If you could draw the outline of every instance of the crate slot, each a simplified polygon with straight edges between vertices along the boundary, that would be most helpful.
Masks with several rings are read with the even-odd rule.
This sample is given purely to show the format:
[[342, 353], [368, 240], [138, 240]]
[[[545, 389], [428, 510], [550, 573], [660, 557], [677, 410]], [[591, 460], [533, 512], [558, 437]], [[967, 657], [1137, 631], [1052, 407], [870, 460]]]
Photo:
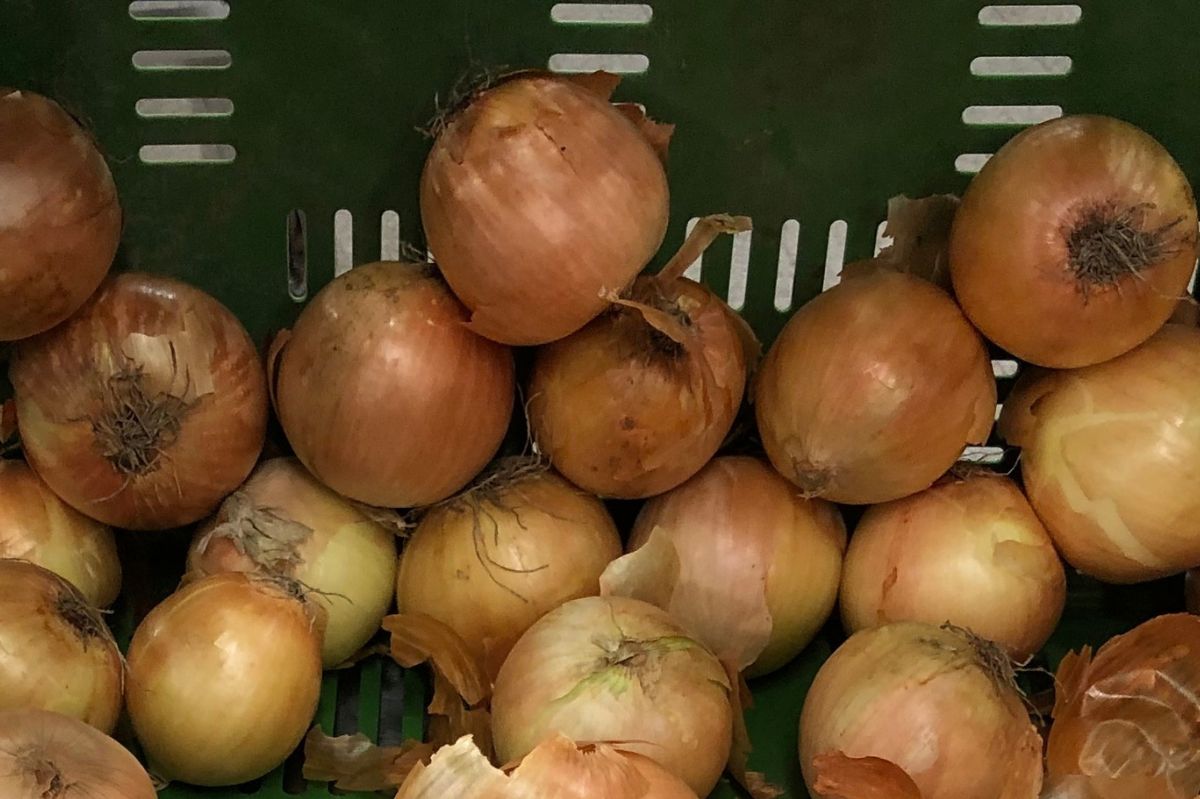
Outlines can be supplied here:
[[135, 68], [147, 71], [170, 70], [212, 70], [229, 68], [232, 63], [231, 54], [225, 50], [211, 49], [213, 50], [197, 49], [193, 50], [139, 50], [132, 55], [132, 63]]
[[966, 174], [974, 174], [980, 171], [993, 154], [987, 153], [964, 153], [957, 156], [954, 163], [955, 168], [959, 173]]
[[214, 117], [228, 117], [234, 113], [234, 105], [231, 99], [216, 97], [207, 98], [141, 98], [135, 104], [135, 112], [143, 118]]
[[1011, 379], [1017, 376], [1019, 369], [1017, 361], [1010, 359], [993, 359], [991, 362], [993, 374], [996, 379]]
[[620, 3], [556, 3], [551, 9], [551, 18], [554, 22], [568, 24], [612, 24], [645, 25], [651, 22], [653, 15], [653, 8], [648, 4]]
[[559, 73], [588, 73], [602, 70], [617, 74], [644, 74], [649, 68], [649, 59], [645, 54], [622, 53], [556, 53], [549, 58], [548, 66], [551, 71]]
[[340, 209], [334, 213], [334, 269], [335, 277], [343, 275], [354, 266], [353, 240], [353, 215], [348, 209]]
[[142, 146], [139, 150], [139, 159], [145, 164], [231, 164], [236, 158], [236, 150], [232, 145], [224, 144], [154, 144]]
[[729, 281], [727, 292], [727, 303], [734, 311], [739, 311], [744, 308], [753, 230], [736, 232], [733, 237]]
[[774, 308], [782, 313], [792, 308], [795, 273], [798, 256], [800, 225], [796, 219], [786, 219], [781, 227], [774, 296]]
[[894, 238], [886, 234], [887, 222], [885, 219], [877, 225], [874, 248], [874, 256], [878, 256], [882, 251], [894, 243]]
[[1004, 461], [1005, 449], [999, 446], [967, 446], [958, 460], [962, 462], [981, 465], [998, 465]]
[[1063, 116], [1063, 108], [1059, 105], [972, 105], [962, 111], [962, 120], [965, 125], [1033, 125]]
[[[684, 277], [700, 283], [702, 275], [702, 269], [703, 255], [699, 255], [687, 268], [684, 273]], [[699, 217], [692, 217], [687, 222], [685, 228], [685, 238], [691, 234], [694, 228], [699, 221]]]
[[842, 269], [844, 265], [847, 239], [848, 225], [845, 220], [835, 220], [829, 228], [822, 290], [826, 290], [840, 283]]
[[1060, 55], [1040, 55], [1036, 56], [980, 56], [973, 59], [970, 65], [971, 74], [976, 76], [1005, 77], [1064, 76], [1071, 72], [1073, 61], [1070, 56]]
[[392, 209], [382, 212], [380, 224], [381, 228], [380, 259], [384, 261], [400, 261], [400, 218], [398, 213]]
[[135, 0], [129, 4], [129, 13], [132, 18], [142, 21], [224, 20], [229, 16], [230, 8], [228, 0]]
[[286, 217], [287, 252], [286, 273], [289, 297], [294, 301], [303, 302], [308, 296], [308, 266], [306, 214], [303, 210], [293, 209]]
[[1187, 289], [1188, 294], [1190, 295], [1194, 294], [1194, 291], [1197, 278], [1197, 269], [1200, 268], [1200, 263], [1198, 266], [1194, 267], [1191, 277], [1190, 277]]
[[1081, 6], [1073, 4], [1048, 4], [1044, 5], [991, 5], [983, 7], [979, 12], [978, 17], [979, 24], [991, 27], [1030, 26], [1066, 26], [1078, 24], [1082, 18], [1083, 11]]

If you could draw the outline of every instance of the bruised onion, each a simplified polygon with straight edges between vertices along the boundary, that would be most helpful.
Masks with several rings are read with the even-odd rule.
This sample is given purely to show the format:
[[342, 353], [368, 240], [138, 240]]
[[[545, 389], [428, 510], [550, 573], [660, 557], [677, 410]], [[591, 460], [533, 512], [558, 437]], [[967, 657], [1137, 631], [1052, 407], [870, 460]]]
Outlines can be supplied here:
[[947, 294], [919, 277], [888, 271], [848, 275], [840, 284], [809, 302], [792, 317], [764, 360], [755, 385], [756, 414], [762, 442], [774, 466], [807, 495], [850, 504], [876, 503], [899, 498], [928, 487], [954, 464], [966, 444], [986, 441], [995, 415], [996, 390], [988, 356], [980, 338]]
[[467, 312], [428, 264], [376, 263], [355, 268], [326, 286], [303, 311], [279, 358], [275, 386], [278, 415], [296, 455], [317, 478], [342, 495], [379, 507], [407, 507], [431, 504], [452, 495], [480, 471], [496, 451], [508, 427], [514, 396], [513, 360], [510, 350], [471, 332], [464, 324]]
[[122, 215], [115, 184], [106, 162], [87, 133], [54, 101], [32, 92], [0, 87], [0, 342], [24, 338], [52, 328], [76, 311], [99, 286], [114, 260], [121, 232]]
[[562, 338], [583, 326], [606, 307], [605, 292], [624, 289], [650, 260], [663, 240], [668, 219], [668, 187], [663, 164], [638, 126], [607, 101], [617, 83], [593, 76], [573, 77], [527, 72], [511, 76], [478, 94], [444, 124], [426, 161], [420, 184], [421, 217], [429, 245], [447, 281], [470, 312], [470, 329], [493, 340], [516, 345], [540, 344]]
[[1170, 317], [1185, 291], [1197, 257], [1197, 208], [1186, 176], [1162, 145], [1145, 132], [1125, 122], [1102, 116], [1080, 115], [1056, 119], [1022, 131], [996, 153], [970, 183], [956, 217], [950, 247], [951, 273], [956, 296], [970, 320], [989, 338], [1018, 357], [1048, 367], [1077, 367], [1101, 362], [1126, 352], [1149, 337]]
[[116, 275], [67, 323], [17, 346], [11, 368], [22, 444], [30, 464], [57, 495], [85, 515], [114, 526], [143, 530], [180, 526], [201, 519], [246, 478], [263, 448], [267, 411], [266, 385], [255, 347], [240, 322], [216, 299], [192, 286], [165, 276], [128, 273]]

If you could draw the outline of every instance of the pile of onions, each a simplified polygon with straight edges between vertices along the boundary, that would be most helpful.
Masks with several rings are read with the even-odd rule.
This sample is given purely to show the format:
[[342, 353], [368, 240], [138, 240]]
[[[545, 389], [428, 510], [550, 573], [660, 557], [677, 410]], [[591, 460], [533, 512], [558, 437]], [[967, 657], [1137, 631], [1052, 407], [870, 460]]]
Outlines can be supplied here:
[[601, 579], [603, 593], [633, 597], [657, 604], [721, 659], [756, 677], [777, 669], [800, 652], [826, 621], [836, 601], [846, 540], [845, 526], [836, 508], [823, 500], [808, 500], [764, 462], [750, 457], [720, 457], [683, 485], [648, 502], [639, 513], [629, 543], [630, 553], [612, 564]]
[[[1042, 784], [1042, 741], [1013, 682], [1008, 660], [996, 647], [947, 627], [901, 622], [856, 633], [823, 664], [806, 698], [800, 721], [800, 759], [806, 783], [815, 796], [825, 796], [827, 787], [855, 778], [878, 790], [912, 781], [922, 799], [1036, 799]], [[880, 792], [845, 795], [893, 797], [907, 794]]]
[[18, 340], [50, 329], [75, 312], [100, 285], [114, 259], [121, 232], [122, 214], [112, 174], [92, 140], [58, 104], [35, 93], [0, 87], [0, 310], [0, 341]]
[[404, 548], [395, 591], [400, 613], [422, 613], [443, 622], [460, 636], [489, 676], [493, 679], [518, 638], [541, 616], [569, 600], [599, 594], [599, 578], [605, 567], [622, 552], [617, 528], [602, 503], [534, 461], [506, 458], [465, 492], [427, 511]]
[[428, 264], [377, 263], [358, 267], [327, 285], [305, 308], [279, 356], [274, 386], [279, 419], [297, 456], [316, 477], [342, 495], [379, 507], [407, 507], [431, 504], [452, 495], [480, 471], [497, 450], [511, 418], [514, 394], [512, 351], [475, 334], [466, 328], [467, 312]]
[[981, 470], [946, 478], [924, 492], [868, 509], [854, 531], [845, 560], [840, 607], [847, 630], [852, 632], [897, 621], [915, 621], [937, 624], [947, 622], [965, 628], [1003, 647], [1014, 660], [1025, 661], [1041, 648], [1056, 627], [1066, 602], [1065, 572], [1048, 534], [1018, 487], [1007, 477]]
[[96, 607], [108, 607], [120, 594], [122, 573], [112, 530], [82, 514], [62, 502], [29, 467], [20, 461], [0, 460], [0, 558], [25, 560], [50, 570], [76, 587], [90, 604]]
[[1200, 616], [1200, 569], [1196, 569], [1189, 572], [1185, 579], [1185, 598], [1187, 611]]
[[1109, 360], [1147, 339], [1171, 316], [1188, 283], [1197, 255], [1197, 209], [1187, 178], [1168, 152], [1148, 134], [1125, 122], [1102, 116], [1069, 116], [1023, 130], [996, 153], [971, 182], [956, 217], [950, 246], [951, 272], [955, 293], [968, 317], [989, 338], [1018, 357], [1047, 367], [1078, 367]]
[[566, 603], [534, 624], [516, 644], [497, 678], [491, 703], [496, 750], [501, 762], [516, 762], [552, 734], [561, 733], [578, 742], [620, 741], [623, 749], [649, 757], [685, 781], [698, 796], [707, 796], [716, 783], [730, 755], [733, 726], [732, 685], [716, 657], [688, 635], [661, 609], [640, 601], [618, 597], [588, 597]]
[[217, 515], [197, 531], [188, 555], [188, 571], [197, 578], [225, 572], [251, 572], [290, 578], [311, 590], [311, 600], [326, 610], [327, 624], [322, 651], [324, 667], [332, 668], [353, 657], [376, 633], [393, 600], [396, 571], [396, 549], [393, 532], [367, 516], [363, 510], [318, 482], [293, 458], [276, 458], [263, 462], [240, 489], [227, 499]]
[[47, 569], [22, 561], [0, 559], [0, 709], [31, 707], [60, 713], [82, 721], [108, 734], [115, 727], [122, 704], [124, 669], [118, 647], [104, 621], [73, 586]]
[[1004, 406], [999, 429], [1009, 442], [1022, 448], [1022, 476], [1029, 500], [1066, 559], [1076, 568], [1108, 582], [1133, 583], [1178, 573], [1200, 564], [1200, 483], [1200, 330], [1169, 324], [1147, 342], [1112, 361], [1065, 372], [1034, 372], [1020, 382]]
[[772, 464], [807, 495], [850, 504], [882, 503], [927, 488], [954, 464], [966, 444], [986, 441], [995, 416], [996, 389], [987, 352], [978, 335], [946, 292], [913, 275], [880, 270], [847, 276], [840, 284], [812, 300], [792, 317], [765, 358], [756, 382], [755, 396], [758, 430]]
[[0, 711], [0, 795], [12, 799], [156, 799], [157, 795], [152, 781], [133, 755], [113, 739], [76, 719], [50, 712], [31, 708]]
[[82, 513], [110, 525], [139, 530], [165, 529], [193, 522], [207, 515], [249, 474], [263, 446], [267, 414], [266, 386], [257, 352], [244, 327], [229, 310], [205, 292], [166, 276], [129, 273], [113, 276], [77, 314], [57, 328], [18, 345], [11, 367], [22, 445], [31, 465], [58, 496]]
[[650, 260], [663, 240], [668, 219], [668, 187], [663, 163], [637, 124], [608, 102], [617, 82], [594, 76], [569, 77], [525, 71], [509, 77], [476, 96], [444, 124], [426, 161], [420, 188], [421, 216], [429, 245], [445, 277], [470, 312], [470, 329], [493, 340], [516, 345], [540, 344], [562, 338], [583, 326], [606, 307], [605, 292], [622, 290]]
[[229, 786], [258, 778], [281, 764], [300, 742], [317, 708], [321, 684], [321, 641], [324, 623], [316, 608], [305, 601], [297, 584], [245, 573], [224, 573], [187, 584], [152, 611], [137, 628], [128, 651], [127, 709], [135, 732], [153, 771], [163, 778], [205, 786]]

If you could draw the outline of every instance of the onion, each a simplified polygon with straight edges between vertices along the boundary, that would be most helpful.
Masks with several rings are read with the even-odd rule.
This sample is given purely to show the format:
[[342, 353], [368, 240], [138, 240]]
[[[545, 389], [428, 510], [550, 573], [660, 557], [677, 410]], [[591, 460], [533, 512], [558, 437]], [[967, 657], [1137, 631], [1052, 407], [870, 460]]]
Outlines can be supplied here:
[[227, 308], [199, 289], [165, 276], [130, 273], [116, 275], [68, 322], [17, 347], [11, 367], [22, 444], [30, 464], [60, 498], [79, 511], [106, 524], [138, 530], [162, 529], [191, 523], [212, 512], [218, 503], [247, 477], [263, 447], [267, 411], [266, 385], [257, 353], [245, 329]]
[[470, 329], [495, 341], [524, 345], [552, 342], [577, 330], [607, 307], [604, 292], [621, 290], [647, 265], [663, 240], [668, 219], [668, 189], [664, 166], [638, 127], [607, 101], [617, 83], [528, 72], [512, 76], [471, 98], [469, 104], [446, 122], [425, 164], [420, 187], [421, 216], [428, 242], [446, 279], [470, 312]]
[[205, 786], [229, 786], [258, 778], [280, 765], [301, 741], [317, 708], [321, 683], [321, 643], [323, 619], [314, 620], [314, 608], [301, 597], [299, 585], [274, 578], [227, 572], [187, 584], [151, 611], [137, 628], [128, 651], [127, 708], [132, 725], [154, 772], [164, 778]]
[[706, 796], [716, 783], [728, 760], [732, 736], [731, 684], [716, 657], [690, 637], [663, 611], [647, 603], [620, 597], [590, 597], [569, 602], [540, 619], [516, 644], [496, 679], [492, 703], [494, 741], [501, 762], [513, 762], [529, 754], [544, 738], [559, 732], [579, 742], [619, 741], [624, 749], [647, 756], [684, 780], [698, 796]]
[[1050, 538], [1018, 487], [1004, 476], [982, 470], [948, 478], [918, 494], [868, 509], [854, 531], [846, 558], [841, 590], [841, 614], [849, 632], [898, 621], [951, 622], [999, 644], [1016, 660], [1025, 661], [1041, 648], [1056, 627], [1066, 602], [1065, 572]]
[[82, 721], [106, 733], [113, 731], [121, 708], [124, 670], [117, 644], [101, 617], [71, 584], [40, 566], [17, 560], [0, 560], [0, 710], [31, 707], [60, 713]]
[[[823, 664], [806, 697], [800, 721], [800, 757], [806, 783], [815, 792], [819, 781], [836, 783], [847, 775], [838, 772], [849, 765], [839, 754], [851, 759], [878, 758], [877, 780], [902, 784], [906, 776], [919, 789], [922, 799], [1036, 799], [1042, 783], [1041, 740], [1012, 681], [1012, 671], [1006, 658], [995, 646], [951, 628], [901, 622], [856, 633]], [[906, 795], [880, 792], [879, 797]]]
[[26, 464], [18, 461], [0, 460], [0, 557], [29, 561], [50, 570], [75, 586], [90, 604], [97, 607], [106, 607], [114, 602], [120, 592], [122, 574], [114, 537], [111, 529], [81, 514], [61, 501]]
[[397, 600], [400, 613], [423, 613], [445, 623], [463, 639], [490, 677], [494, 677], [518, 638], [541, 616], [569, 600], [599, 593], [600, 572], [622, 551], [617, 529], [602, 503], [534, 461], [506, 458], [469, 490], [427, 512], [405, 545], [397, 583]]
[[0, 87], [0, 341], [20, 339], [48, 330], [75, 312], [99, 286], [113, 262], [121, 232], [122, 215], [115, 184], [106, 162], [87, 133], [54, 101], [30, 92]]
[[803, 499], [794, 487], [763, 462], [749, 457], [719, 457], [683, 485], [646, 503], [637, 518], [629, 543], [630, 554], [612, 564], [601, 579], [603, 592], [640, 598], [657, 604], [720, 658], [757, 677], [781, 667], [804, 648], [828, 618], [836, 600], [847, 533], [837, 508], [823, 501]]
[[1170, 324], [1145, 343], [1112, 361], [1071, 371], [1035, 373], [1020, 381], [1001, 414], [1001, 431], [1009, 442], [1021, 447], [1022, 474], [1027, 496], [1069, 564], [1106, 582], [1132, 583], [1175, 574], [1200, 564], [1200, 495], [1194, 489], [1200, 481], [1200, 330]]
[[998, 151], [971, 182], [958, 211], [951, 240], [951, 273], [956, 296], [970, 319], [989, 338], [1018, 357], [1049, 367], [1075, 367], [1098, 363], [1124, 353], [1151, 336], [1170, 317], [1187, 286], [1197, 255], [1197, 209], [1186, 177], [1169, 153], [1149, 135], [1128, 123], [1102, 116], [1069, 116], [1024, 130]]
[[0, 711], [0, 794], [8, 799], [156, 799], [156, 791], [148, 775], [132, 754], [110, 737], [75, 719], [59, 714], [31, 708]]
[[953, 465], [967, 443], [981, 443], [988, 438], [995, 414], [996, 390], [988, 356], [981, 340], [946, 293], [912, 275], [878, 271], [850, 277], [808, 303], [790, 320], [764, 360], [755, 388], [756, 415], [763, 444], [774, 466], [807, 495], [850, 504], [876, 503], [903, 497], [928, 487]]
[[1186, 607], [1189, 612], [1200, 616], [1200, 569], [1196, 569], [1188, 572], [1185, 581], [1185, 587]]
[[332, 668], [350, 659], [375, 635], [393, 600], [396, 570], [396, 550], [393, 533], [367, 516], [364, 511], [319, 483], [293, 458], [275, 458], [262, 463], [243, 486], [226, 500], [219, 513], [195, 534], [188, 556], [188, 572], [201, 577], [230, 571], [259, 573], [291, 578], [312, 591], [311, 600], [324, 608], [328, 618], [322, 651], [324, 667]]
[[405, 507], [432, 504], [455, 493], [484, 467], [500, 445], [511, 416], [514, 392], [513, 360], [510, 350], [472, 333], [465, 327], [466, 311], [428, 265], [380, 263], [357, 267], [326, 286], [304, 310], [282, 352], [276, 382], [277, 407], [281, 423], [299, 459], [320, 480], [344, 496], [379, 507]]

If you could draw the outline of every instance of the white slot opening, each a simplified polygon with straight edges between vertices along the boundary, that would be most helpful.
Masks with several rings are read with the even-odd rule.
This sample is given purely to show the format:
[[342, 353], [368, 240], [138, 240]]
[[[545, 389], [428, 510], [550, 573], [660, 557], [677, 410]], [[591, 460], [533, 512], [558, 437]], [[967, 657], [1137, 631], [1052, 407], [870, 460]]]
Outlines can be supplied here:
[[1018, 364], [1015, 360], [1005, 359], [993, 359], [991, 362], [993, 374], [996, 379], [1010, 379], [1017, 376], [1019, 368]]
[[168, 117], [227, 117], [234, 113], [234, 103], [229, 98], [144, 98], [138, 100], [135, 105], [136, 114], [145, 118]]
[[1062, 106], [1056, 105], [972, 105], [962, 111], [962, 123], [969, 125], [1032, 125], [1060, 117], [1064, 114]]
[[554, 22], [568, 24], [621, 24], [644, 25], [650, 23], [653, 17], [653, 8], [647, 4], [621, 3], [556, 3], [551, 9], [551, 18]]
[[225, 144], [152, 144], [139, 147], [139, 159], [145, 164], [223, 164], [232, 163], [236, 158], [236, 150], [233, 146]]
[[782, 224], [774, 297], [774, 308], [779, 311], [787, 311], [792, 307], [793, 299], [795, 272], [797, 263], [800, 225], [796, 219], [788, 219]]
[[336, 277], [346, 273], [353, 267], [354, 260], [353, 247], [353, 215], [348, 209], [340, 209], [334, 213], [334, 272]]
[[226, 0], [135, 0], [129, 4], [129, 13], [132, 18], [145, 21], [214, 20], [223, 20], [229, 16], [230, 6]]
[[1057, 26], [1078, 24], [1082, 18], [1083, 12], [1081, 6], [1073, 4], [1048, 4], [1044, 5], [991, 5], [983, 7], [978, 14], [979, 24], [986, 26]]
[[967, 446], [959, 459], [962, 462], [983, 465], [998, 465], [1004, 460], [1004, 447], [990, 446]]
[[649, 58], [643, 54], [617, 53], [559, 53], [551, 56], [548, 63], [549, 70], [558, 73], [588, 73], [602, 70], [616, 74], [644, 74], [649, 68]]
[[383, 211], [381, 218], [381, 230], [380, 259], [384, 261], [400, 261], [400, 218], [398, 213], [393, 210]]
[[887, 221], [885, 220], [877, 225], [874, 248], [874, 255], [877, 256], [885, 249], [893, 244], [893, 237], [886, 235]]
[[970, 153], [964, 153], [956, 157], [954, 165], [957, 171], [964, 174], [973, 174], [979, 172], [991, 157], [992, 154]]
[[[694, 281], [698, 282], [701, 280], [703, 255], [696, 258], [688, 267], [684, 272], [684, 276]], [[697, 216], [689, 219], [685, 227], [685, 238], [691, 234], [699, 219]]]
[[1027, 77], [1036, 76], [1062, 76], [1070, 73], [1073, 62], [1070, 56], [979, 56], [972, 60], [970, 67], [971, 75], [992, 77], [1015, 76]]
[[727, 301], [730, 307], [735, 310], [740, 310], [745, 306], [745, 301], [753, 230], [747, 230], [736, 233], [733, 238]]
[[232, 60], [230, 53], [224, 50], [142, 50], [134, 53], [132, 57], [132, 65], [139, 70], [182, 70], [205, 69], [224, 69], [231, 66]]
[[848, 225], [845, 220], [836, 220], [830, 226], [829, 230], [823, 281], [823, 291], [840, 283], [842, 269], [844, 265]]

